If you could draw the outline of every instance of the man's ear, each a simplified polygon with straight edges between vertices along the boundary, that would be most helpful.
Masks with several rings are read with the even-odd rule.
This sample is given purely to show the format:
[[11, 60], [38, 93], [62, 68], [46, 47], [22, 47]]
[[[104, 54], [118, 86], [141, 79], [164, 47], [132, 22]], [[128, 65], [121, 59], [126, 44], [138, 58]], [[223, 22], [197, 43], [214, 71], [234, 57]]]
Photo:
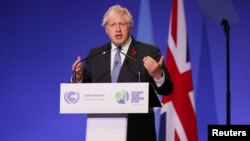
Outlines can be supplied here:
[[106, 34], [108, 34], [108, 31], [106, 27], [104, 27]]

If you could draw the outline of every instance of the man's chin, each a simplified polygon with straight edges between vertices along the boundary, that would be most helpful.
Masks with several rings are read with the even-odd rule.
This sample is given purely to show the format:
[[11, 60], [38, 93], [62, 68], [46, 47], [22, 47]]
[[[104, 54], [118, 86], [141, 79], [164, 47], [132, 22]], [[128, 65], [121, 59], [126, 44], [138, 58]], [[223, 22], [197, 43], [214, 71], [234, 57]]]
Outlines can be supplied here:
[[116, 41], [113, 43], [117, 46], [119, 46], [123, 44], [124, 43], [120, 41]]

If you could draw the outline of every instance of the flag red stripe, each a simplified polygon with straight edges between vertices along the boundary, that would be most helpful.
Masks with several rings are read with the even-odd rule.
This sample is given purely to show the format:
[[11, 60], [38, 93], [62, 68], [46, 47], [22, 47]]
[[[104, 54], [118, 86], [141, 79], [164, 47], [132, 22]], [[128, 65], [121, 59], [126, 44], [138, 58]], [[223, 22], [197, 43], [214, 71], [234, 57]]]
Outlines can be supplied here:
[[[176, 141], [178, 141], [186, 137], [187, 137], [188, 141], [197, 141], [198, 139], [196, 121], [196, 115], [195, 110], [192, 103], [191, 97], [193, 97], [193, 92], [192, 73], [191, 68], [187, 70], [184, 72], [180, 72], [179, 68], [184, 68], [180, 66], [177, 65], [185, 65], [185, 67], [188, 67], [188, 64], [186, 64], [185, 59], [183, 60], [179, 60], [178, 64], [176, 63], [175, 56], [178, 54], [172, 54], [171, 50], [170, 50], [170, 46], [168, 44], [167, 53], [166, 65], [169, 71], [169, 73], [173, 82], [173, 86], [174, 88], [172, 94], [169, 96], [164, 96], [161, 101], [165, 104], [171, 101], [173, 104], [174, 111], [176, 111], [177, 116], [180, 121], [181, 126], [177, 125], [174, 125], [175, 130], [174, 135], [167, 134], [166, 136], [173, 136], [175, 140]], [[180, 39], [177, 40], [177, 37], [186, 37], [184, 36], [177, 36], [178, 34], [182, 34], [187, 32], [185, 31], [178, 31], [178, 12], [178, 8], [183, 8], [183, 9], [179, 11], [184, 11], [184, 7], [182, 7], [182, 0], [172, 0], [172, 9], [170, 32], [169, 38], [173, 38], [174, 44], [175, 45], [171, 46], [173, 49], [174, 47], [179, 48], [175, 51], [188, 51], [187, 44], [186, 42], [186, 46], [179, 46], [177, 41], [182, 40]], [[181, 129], [178, 132], [177, 128], [184, 128], [183, 129], [186, 135], [182, 135]], [[186, 55], [186, 56], [180, 56], [180, 58], [188, 58], [187, 57], [187, 53], [186, 54], [180, 53], [182, 55]], [[183, 17], [185, 17], [185, 14], [183, 13]], [[179, 25], [179, 26], [184, 25], [185, 27], [185, 24], [184, 24]], [[177, 6], [179, 5], [180, 7]]]
[[178, 9], [177, 8], [178, 4], [176, 0], [175, 0], [173, 1], [172, 2], [173, 8], [172, 9], [171, 24], [172, 28], [171, 29], [171, 34], [173, 39], [176, 45], [177, 41], [177, 19]]

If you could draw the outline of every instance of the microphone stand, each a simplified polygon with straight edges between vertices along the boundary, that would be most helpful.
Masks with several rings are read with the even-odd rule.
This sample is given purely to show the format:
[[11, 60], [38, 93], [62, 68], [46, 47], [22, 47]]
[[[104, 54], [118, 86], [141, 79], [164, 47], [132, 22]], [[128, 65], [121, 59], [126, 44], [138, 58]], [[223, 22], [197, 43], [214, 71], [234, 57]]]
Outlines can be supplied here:
[[231, 101], [230, 92], [231, 94], [230, 89], [230, 41], [229, 43], [230, 39], [230, 35], [229, 37], [230, 33], [229, 35], [230, 29], [229, 22], [225, 19], [223, 19], [221, 23], [222, 26], [223, 24], [225, 34], [226, 36], [226, 72], [227, 70], [226, 75], [226, 85], [227, 83], [226, 88], [226, 117], [227, 115], [226, 119], [227, 125], [230, 125], [231, 123], [231, 118], [230, 120], [231, 113], [231, 109], [230, 111], [231, 106], [230, 103]]

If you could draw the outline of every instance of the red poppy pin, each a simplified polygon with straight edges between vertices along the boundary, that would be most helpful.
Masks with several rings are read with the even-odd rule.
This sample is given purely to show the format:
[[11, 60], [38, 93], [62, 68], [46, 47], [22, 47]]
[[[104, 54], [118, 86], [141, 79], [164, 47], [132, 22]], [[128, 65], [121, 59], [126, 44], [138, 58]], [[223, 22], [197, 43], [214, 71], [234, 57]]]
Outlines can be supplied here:
[[133, 56], [135, 56], [137, 52], [136, 51], [133, 47], [130, 51], [130, 55]]

